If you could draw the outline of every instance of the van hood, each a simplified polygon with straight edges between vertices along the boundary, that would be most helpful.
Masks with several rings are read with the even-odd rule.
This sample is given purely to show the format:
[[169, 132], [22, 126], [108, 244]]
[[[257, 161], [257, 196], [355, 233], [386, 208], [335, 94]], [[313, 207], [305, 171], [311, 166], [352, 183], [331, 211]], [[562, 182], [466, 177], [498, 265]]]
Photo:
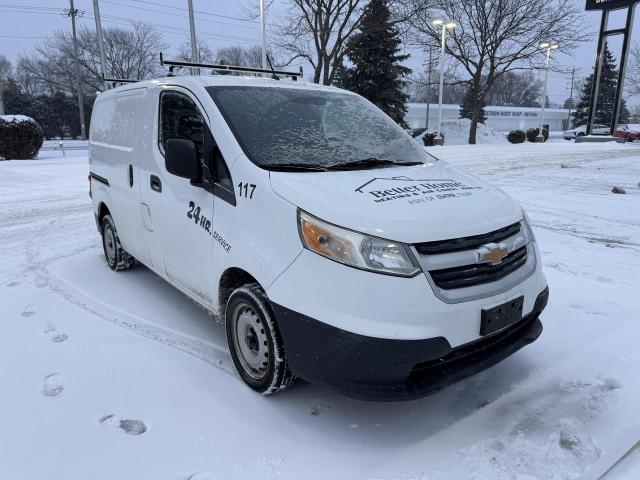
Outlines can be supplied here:
[[487, 233], [516, 222], [522, 219], [522, 209], [517, 203], [502, 191], [471, 175], [464, 173], [442, 161], [415, 166], [349, 171], [323, 172], [270, 172], [270, 180], [274, 192], [303, 210], [325, 221], [363, 233], [406, 243], [414, 243], [455, 238]]

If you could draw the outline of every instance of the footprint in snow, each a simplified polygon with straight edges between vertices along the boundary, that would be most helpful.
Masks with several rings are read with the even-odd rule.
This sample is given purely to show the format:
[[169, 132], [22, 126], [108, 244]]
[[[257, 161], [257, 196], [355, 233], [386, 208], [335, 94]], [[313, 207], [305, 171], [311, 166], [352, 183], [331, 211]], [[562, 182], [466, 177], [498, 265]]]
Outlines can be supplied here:
[[137, 436], [145, 433], [148, 429], [148, 428], [144, 421], [133, 419], [125, 419], [117, 417], [112, 414], [102, 416], [99, 420], [101, 424], [106, 426], [119, 429], [125, 433], [130, 435]]
[[215, 480], [212, 476], [207, 473], [202, 472], [198, 472], [188, 476], [186, 480]]
[[58, 330], [54, 328], [49, 328], [51, 329], [48, 329], [44, 332], [49, 338], [52, 342], [57, 343], [61, 343], [65, 341], [69, 338], [67, 334]]
[[61, 375], [56, 373], [54, 373], [44, 377], [42, 392], [45, 396], [50, 397], [57, 397], [63, 392], [64, 388]]
[[36, 314], [36, 311], [35, 306], [31, 305], [27, 305], [22, 311], [20, 315], [23, 317], [27, 318], [32, 316]]

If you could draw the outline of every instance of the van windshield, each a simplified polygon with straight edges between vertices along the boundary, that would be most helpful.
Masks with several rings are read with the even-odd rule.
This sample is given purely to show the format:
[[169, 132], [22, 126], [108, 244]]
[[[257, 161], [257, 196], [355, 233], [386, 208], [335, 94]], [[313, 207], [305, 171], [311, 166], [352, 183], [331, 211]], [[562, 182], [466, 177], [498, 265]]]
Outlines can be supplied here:
[[281, 166], [324, 169], [346, 164], [364, 168], [368, 165], [387, 166], [432, 162], [436, 159], [426, 153], [420, 145], [389, 117], [361, 97], [347, 93], [293, 88], [241, 86], [217, 86], [207, 88], [247, 157], [258, 166], [269, 169]]

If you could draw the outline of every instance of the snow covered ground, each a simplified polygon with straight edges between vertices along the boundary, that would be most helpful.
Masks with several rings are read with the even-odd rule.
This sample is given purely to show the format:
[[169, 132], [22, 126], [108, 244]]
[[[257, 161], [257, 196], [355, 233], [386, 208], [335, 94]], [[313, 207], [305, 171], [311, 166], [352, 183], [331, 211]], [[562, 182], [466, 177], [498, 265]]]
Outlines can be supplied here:
[[[640, 455], [634, 447], [640, 439], [640, 190], [640, 149], [638, 145], [550, 143], [544, 145], [450, 146], [432, 150], [440, 156], [501, 186], [527, 208], [541, 248], [552, 297], [542, 319], [545, 329], [539, 340], [491, 369], [423, 400], [394, 404], [365, 403], [346, 399], [310, 385], [300, 385], [288, 392], [265, 399], [254, 394], [235, 376], [221, 327], [178, 292], [143, 267], [124, 273], [111, 272], [103, 261], [87, 191], [87, 151], [44, 152], [40, 161], [0, 161], [0, 393], [0, 478], [129, 479], [350, 479], [388, 480], [477, 479], [640, 479]], [[613, 184], [626, 188], [627, 195], [611, 194]]]

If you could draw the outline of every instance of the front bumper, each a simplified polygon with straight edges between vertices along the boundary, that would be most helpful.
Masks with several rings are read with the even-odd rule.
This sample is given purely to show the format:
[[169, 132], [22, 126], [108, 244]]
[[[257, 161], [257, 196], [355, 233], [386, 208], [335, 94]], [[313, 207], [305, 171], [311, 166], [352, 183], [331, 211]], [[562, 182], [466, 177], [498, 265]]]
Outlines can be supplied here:
[[494, 365], [537, 339], [542, 331], [542, 325], [538, 317], [548, 302], [548, 287], [537, 295], [533, 309], [520, 321], [496, 333], [472, 342], [453, 348], [443, 336], [419, 340], [401, 340], [370, 337], [346, 331], [319, 321], [272, 302], [272, 307], [281, 332], [291, 371], [303, 379], [354, 398], [365, 400], [394, 401], [411, 399], [426, 396]]

